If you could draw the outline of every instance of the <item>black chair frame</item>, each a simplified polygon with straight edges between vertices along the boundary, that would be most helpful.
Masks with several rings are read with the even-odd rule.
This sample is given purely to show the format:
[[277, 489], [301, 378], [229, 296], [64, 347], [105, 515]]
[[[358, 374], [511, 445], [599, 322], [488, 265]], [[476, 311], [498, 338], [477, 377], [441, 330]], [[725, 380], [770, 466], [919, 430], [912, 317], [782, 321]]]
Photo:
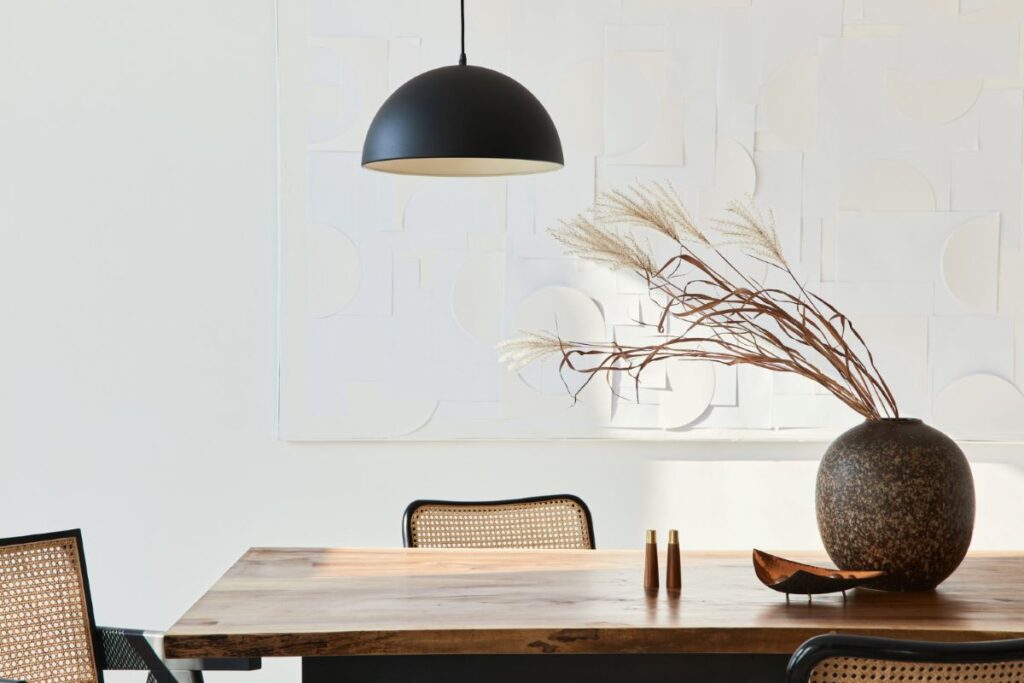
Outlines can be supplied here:
[[840, 657], [884, 660], [914, 663], [958, 664], [989, 663], [1024, 660], [1024, 639], [957, 643], [922, 641], [907, 641], [894, 639], [834, 634], [813, 637], [802, 644], [791, 657], [786, 672], [786, 683], [806, 683], [815, 667], [823, 660]]

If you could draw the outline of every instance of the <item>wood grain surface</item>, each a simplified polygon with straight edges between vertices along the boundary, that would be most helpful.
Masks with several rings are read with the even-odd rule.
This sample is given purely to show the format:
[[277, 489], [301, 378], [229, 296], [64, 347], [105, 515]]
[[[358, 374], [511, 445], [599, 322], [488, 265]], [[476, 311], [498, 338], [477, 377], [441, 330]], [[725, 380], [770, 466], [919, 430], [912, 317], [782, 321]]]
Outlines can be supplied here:
[[[925, 593], [885, 593], [859, 588], [843, 596], [793, 597], [791, 602], [760, 584], [753, 573], [750, 553], [683, 553], [681, 597], [671, 599], [663, 589], [655, 598], [643, 593], [643, 551], [533, 550], [316, 549], [258, 548], [249, 550], [166, 634], [164, 645], [169, 658], [435, 654], [710, 653], [790, 653], [807, 638], [827, 632], [952, 641], [1024, 637], [1024, 553], [969, 555], [959, 570], [936, 591]], [[795, 554], [792, 559], [827, 565], [821, 555]]]

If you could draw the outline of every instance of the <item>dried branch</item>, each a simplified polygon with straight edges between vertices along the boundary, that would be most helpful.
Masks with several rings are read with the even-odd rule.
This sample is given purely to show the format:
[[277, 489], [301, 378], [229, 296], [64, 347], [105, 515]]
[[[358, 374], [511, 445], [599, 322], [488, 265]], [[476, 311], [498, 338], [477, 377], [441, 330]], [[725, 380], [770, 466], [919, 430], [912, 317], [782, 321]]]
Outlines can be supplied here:
[[[591, 211], [564, 222], [550, 232], [572, 254], [617, 269], [629, 269], [646, 280], [652, 298], [662, 309], [655, 328], [661, 334], [679, 324], [681, 333], [659, 338], [655, 344], [637, 346], [569, 340], [548, 334], [532, 334], [502, 344], [502, 360], [516, 369], [551, 354], [561, 354], [560, 368], [587, 376], [576, 396], [595, 376], [625, 373], [639, 385], [642, 371], [653, 363], [672, 358], [696, 359], [729, 365], [747, 364], [778, 372], [791, 372], [818, 383], [857, 413], [869, 419], [899, 415], [895, 398], [876, 366], [870, 350], [849, 319], [822, 298], [806, 290], [786, 261], [771, 213], [766, 216], [750, 201], [729, 203], [724, 219], [713, 221], [709, 231], [698, 228], [671, 186], [654, 183], [602, 194]], [[793, 289], [768, 286], [740, 270], [721, 247], [734, 246], [786, 276]], [[678, 244], [679, 252], [658, 268], [649, 252], [629, 230], [642, 227], [661, 234]]]

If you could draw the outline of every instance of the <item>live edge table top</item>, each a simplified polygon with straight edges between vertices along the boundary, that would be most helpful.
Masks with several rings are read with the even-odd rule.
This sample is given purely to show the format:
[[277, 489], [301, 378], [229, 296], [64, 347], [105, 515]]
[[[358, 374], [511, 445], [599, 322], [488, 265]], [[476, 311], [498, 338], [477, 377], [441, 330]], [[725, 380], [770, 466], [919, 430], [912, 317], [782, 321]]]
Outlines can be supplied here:
[[[791, 602], [757, 582], [749, 553], [683, 553], [681, 597], [673, 600], [664, 589], [654, 598], [642, 592], [643, 556], [639, 551], [558, 551], [256, 548], [248, 551], [164, 636], [166, 655], [173, 658], [441, 654], [791, 653], [806, 638], [828, 632], [946, 641], [986, 640], [1024, 637], [1024, 553], [970, 555], [952, 577], [932, 593], [897, 594], [858, 589], [842, 595], [793, 596]], [[824, 563], [823, 556], [796, 554], [792, 558]]]

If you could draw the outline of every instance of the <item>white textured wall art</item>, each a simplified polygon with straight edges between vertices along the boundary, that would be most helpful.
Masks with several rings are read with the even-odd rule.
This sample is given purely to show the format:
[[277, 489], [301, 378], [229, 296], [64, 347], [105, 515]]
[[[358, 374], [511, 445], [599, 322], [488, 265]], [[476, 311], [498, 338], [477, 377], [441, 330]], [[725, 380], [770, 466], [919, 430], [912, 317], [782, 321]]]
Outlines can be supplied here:
[[514, 374], [498, 366], [494, 344], [520, 330], [554, 330], [574, 339], [623, 339], [647, 334], [636, 322], [652, 316], [640, 282], [564, 256], [545, 228], [589, 205], [597, 192], [643, 179], [672, 180], [694, 213], [706, 219], [746, 192], [774, 210], [787, 254], [808, 286], [832, 301], [860, 326], [906, 414], [920, 416], [962, 438], [1024, 440], [1024, 257], [1022, 253], [1022, 137], [1024, 4], [1015, 0], [527, 0], [467, 0], [469, 61], [501, 70], [526, 84], [550, 110], [563, 139], [567, 167], [554, 174], [506, 179], [428, 179], [380, 175], [359, 168], [360, 149], [368, 122], [388, 93], [418, 72], [457, 61], [457, 0], [279, 0], [281, 133], [280, 434], [284, 439], [619, 438], [804, 438], [831, 434], [858, 420], [836, 400], [808, 382], [755, 369], [680, 362], [651, 370], [636, 401], [619, 397], [601, 382], [591, 383], [574, 406], [552, 362]]

